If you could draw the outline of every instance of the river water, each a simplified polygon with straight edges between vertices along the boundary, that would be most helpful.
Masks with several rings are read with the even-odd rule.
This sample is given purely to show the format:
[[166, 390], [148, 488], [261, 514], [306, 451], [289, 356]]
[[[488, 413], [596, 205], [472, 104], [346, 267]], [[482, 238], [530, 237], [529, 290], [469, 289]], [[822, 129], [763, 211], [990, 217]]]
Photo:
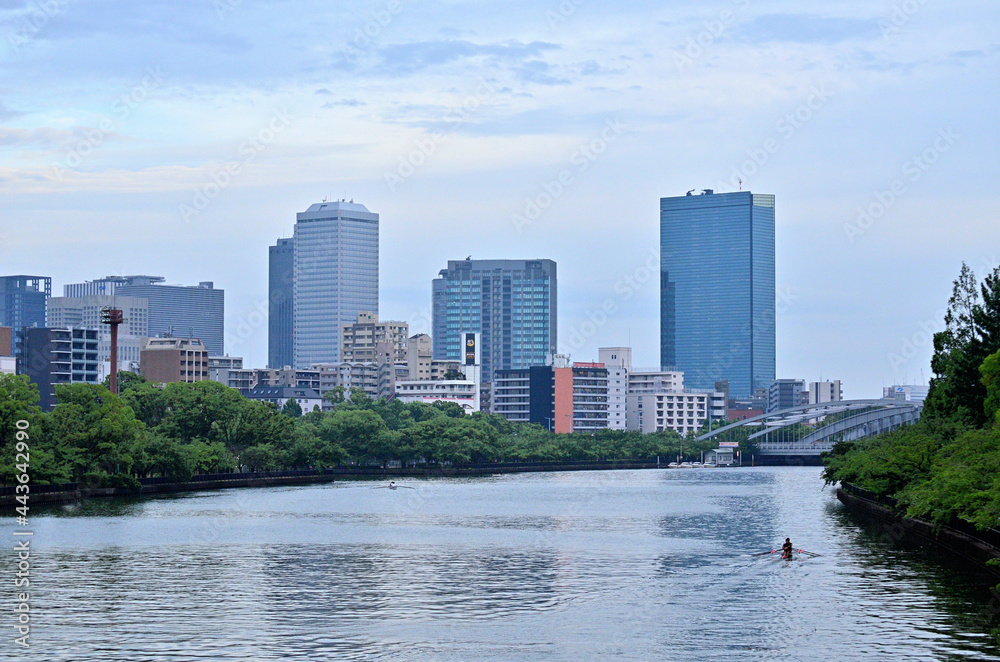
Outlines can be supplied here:
[[[16, 649], [10, 609], [4, 610], [0, 659], [97, 661], [180, 660], [1000, 660], [991, 629], [989, 590], [960, 567], [894, 540], [890, 532], [856, 522], [821, 482], [819, 468], [789, 467], [521, 474], [469, 479], [404, 480], [396, 491], [358, 480], [319, 486], [214, 491], [143, 500], [94, 500], [81, 505], [35, 510], [32, 518], [31, 649]], [[823, 555], [783, 561], [775, 554], [751, 556], [779, 545], [787, 535], [797, 547]], [[10, 577], [16, 563], [5, 543], [0, 572]], [[0, 599], [12, 605], [12, 580], [4, 579]], [[0, 532], [10, 542], [14, 527], [7, 517]]]

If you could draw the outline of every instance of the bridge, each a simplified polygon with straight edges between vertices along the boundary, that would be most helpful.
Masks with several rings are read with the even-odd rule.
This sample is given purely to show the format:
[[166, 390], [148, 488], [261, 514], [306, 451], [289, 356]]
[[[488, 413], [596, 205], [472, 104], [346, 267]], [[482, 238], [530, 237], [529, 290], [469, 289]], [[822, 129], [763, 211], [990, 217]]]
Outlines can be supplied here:
[[720, 442], [749, 441], [755, 445], [760, 456], [766, 456], [818, 460], [820, 453], [831, 450], [835, 443], [842, 440], [854, 440], [878, 435], [915, 422], [919, 419], [923, 403], [885, 399], [870, 400], [851, 400], [798, 406], [748, 418], [722, 427], [697, 437], [696, 441], [715, 440]]

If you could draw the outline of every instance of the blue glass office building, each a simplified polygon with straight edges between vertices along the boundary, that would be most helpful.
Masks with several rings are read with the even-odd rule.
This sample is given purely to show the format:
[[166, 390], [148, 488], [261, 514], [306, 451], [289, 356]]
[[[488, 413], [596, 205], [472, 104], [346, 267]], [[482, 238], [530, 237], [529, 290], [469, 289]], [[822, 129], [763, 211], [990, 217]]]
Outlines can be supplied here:
[[290, 238], [280, 238], [275, 245], [269, 247], [268, 367], [277, 369], [293, 365], [293, 335], [294, 321], [293, 314], [294, 252], [294, 241]]
[[738, 192], [716, 194], [707, 189], [703, 194], [664, 198], [660, 200], [661, 298], [661, 367], [685, 371], [685, 385], [695, 389], [713, 389], [716, 381], [729, 380], [730, 398], [749, 399], [754, 388], [767, 388], [775, 377], [775, 196]]
[[293, 320], [294, 368], [307, 368], [316, 363], [334, 363], [340, 361], [340, 336], [342, 324], [356, 322], [358, 313], [370, 312], [378, 316], [379, 256], [379, 215], [354, 202], [335, 201], [313, 204], [304, 212], [298, 213], [293, 235]]
[[432, 281], [433, 357], [440, 360], [460, 360], [462, 356], [462, 334], [466, 332], [481, 332], [481, 356], [483, 381], [491, 382], [495, 370], [520, 369], [545, 363], [547, 355], [556, 352], [557, 330], [557, 288], [556, 263], [551, 260], [468, 260], [448, 261], [448, 268], [440, 271], [439, 278]]

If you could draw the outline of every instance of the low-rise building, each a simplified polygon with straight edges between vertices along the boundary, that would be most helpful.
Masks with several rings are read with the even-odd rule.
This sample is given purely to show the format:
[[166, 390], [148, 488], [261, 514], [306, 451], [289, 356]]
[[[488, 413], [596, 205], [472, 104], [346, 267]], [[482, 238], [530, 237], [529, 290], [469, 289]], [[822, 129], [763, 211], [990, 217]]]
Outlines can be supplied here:
[[883, 399], [888, 399], [918, 403], [922, 403], [926, 398], [929, 391], [929, 386], [925, 385], [895, 385], [883, 388]]
[[771, 384], [769, 388], [767, 413], [808, 404], [808, 394], [806, 390], [804, 380], [792, 379], [776, 379]]
[[274, 403], [280, 410], [290, 399], [294, 399], [301, 408], [303, 413], [311, 412], [316, 407], [322, 408], [323, 401], [319, 393], [313, 389], [287, 386], [264, 386], [258, 385], [245, 394], [246, 398], [257, 401]]
[[9, 357], [15, 356], [14, 351], [14, 337], [12, 327], [4, 326], [0, 326], [0, 356]]
[[194, 382], [208, 380], [208, 350], [199, 339], [185, 338], [148, 338], [144, 340], [140, 356], [140, 372], [148, 381], [157, 383]]
[[628, 429], [648, 433], [661, 432], [671, 430], [683, 435], [699, 431], [711, 418], [713, 399], [717, 399], [724, 411], [725, 397], [720, 393], [714, 398], [714, 392], [670, 391], [658, 391], [660, 392], [632, 394], [628, 396]]
[[561, 355], [550, 356], [549, 365], [519, 369], [495, 371], [492, 386], [491, 411], [513, 422], [536, 423], [556, 433], [591, 432], [608, 428], [608, 370], [602, 363], [569, 363], [568, 357]]
[[341, 347], [340, 362], [345, 363], [367, 363], [378, 362], [377, 354], [386, 352], [377, 348], [381, 344], [389, 344], [390, 362], [395, 363], [405, 362], [407, 358], [408, 323], [400, 321], [379, 321], [376, 314], [369, 312], [362, 312], [357, 315], [357, 322], [341, 325]]
[[426, 334], [416, 334], [408, 339], [406, 345], [406, 355], [405, 362], [407, 374], [406, 379], [410, 381], [418, 380], [431, 381], [442, 381], [449, 372], [459, 372], [464, 374], [461, 361], [451, 360], [439, 360], [433, 358], [432, 338]]
[[404, 403], [415, 402], [433, 403], [438, 402], [454, 402], [460, 405], [468, 415], [479, 410], [478, 386], [474, 380], [447, 380], [437, 381], [414, 380], [396, 382], [396, 398]]
[[90, 329], [60, 329], [44, 327], [23, 328], [19, 336], [22, 355], [19, 360], [18, 371], [38, 386], [41, 400], [39, 405], [48, 412], [57, 404], [54, 389], [57, 384], [82, 383], [98, 383], [100, 377], [98, 355], [98, 331]]
[[803, 403], [812, 405], [830, 402], [839, 402], [843, 400], [842, 389], [840, 379], [831, 381], [811, 382], [808, 388], [808, 401]]

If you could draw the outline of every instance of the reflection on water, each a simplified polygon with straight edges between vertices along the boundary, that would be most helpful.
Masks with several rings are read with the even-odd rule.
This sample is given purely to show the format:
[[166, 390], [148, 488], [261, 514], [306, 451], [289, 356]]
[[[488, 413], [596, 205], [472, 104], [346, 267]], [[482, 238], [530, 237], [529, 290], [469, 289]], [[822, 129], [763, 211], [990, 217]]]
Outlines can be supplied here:
[[[748, 468], [729, 470], [685, 470], [518, 475], [478, 479], [410, 481], [413, 490], [373, 490], [369, 483], [223, 491], [145, 500], [99, 500], [49, 511], [34, 520], [33, 650], [52, 660], [563, 660], [567, 659], [674, 660], [912, 660], [1000, 659], [991, 637], [990, 594], [974, 575], [897, 542], [852, 519], [821, 484], [818, 468]], [[782, 561], [777, 555], [752, 556], [776, 547], [784, 537], [823, 556]], [[0, 562], [11, 564], [10, 550], [2, 551]]]

